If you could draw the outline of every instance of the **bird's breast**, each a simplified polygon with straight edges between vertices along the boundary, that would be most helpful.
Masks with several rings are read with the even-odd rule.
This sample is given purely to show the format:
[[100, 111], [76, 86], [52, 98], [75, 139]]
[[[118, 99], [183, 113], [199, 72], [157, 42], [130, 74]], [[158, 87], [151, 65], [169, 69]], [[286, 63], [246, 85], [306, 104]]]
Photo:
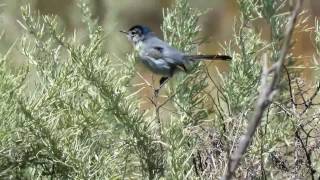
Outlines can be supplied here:
[[144, 46], [143, 42], [140, 41], [136, 43], [134, 47], [135, 47], [135, 50], [139, 52], [143, 51], [144, 47]]

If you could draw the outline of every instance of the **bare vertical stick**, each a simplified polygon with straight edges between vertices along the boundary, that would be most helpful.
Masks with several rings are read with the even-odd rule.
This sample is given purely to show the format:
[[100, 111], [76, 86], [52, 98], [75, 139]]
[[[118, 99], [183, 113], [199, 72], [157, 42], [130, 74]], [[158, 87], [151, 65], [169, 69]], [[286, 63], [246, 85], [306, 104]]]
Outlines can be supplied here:
[[[276, 94], [277, 87], [280, 79], [284, 61], [287, 55], [290, 48], [290, 44], [292, 36], [298, 15], [299, 15], [302, 4], [302, 0], [297, 0], [295, 7], [292, 12], [286, 27], [285, 32], [283, 44], [281, 48], [279, 59], [268, 69], [266, 61], [268, 60], [266, 56], [263, 57], [265, 62], [261, 78], [261, 92], [258, 98], [253, 117], [252, 118], [247, 127], [246, 133], [240, 138], [240, 142], [238, 147], [234, 153], [230, 157], [227, 169], [224, 175], [221, 179], [223, 180], [227, 180], [231, 179], [234, 173], [238, 167], [240, 163], [241, 158], [247, 150], [254, 135], [256, 131], [260, 125], [262, 117], [264, 112], [270, 104], [274, 95]], [[271, 74], [272, 78], [268, 83], [268, 75]]]

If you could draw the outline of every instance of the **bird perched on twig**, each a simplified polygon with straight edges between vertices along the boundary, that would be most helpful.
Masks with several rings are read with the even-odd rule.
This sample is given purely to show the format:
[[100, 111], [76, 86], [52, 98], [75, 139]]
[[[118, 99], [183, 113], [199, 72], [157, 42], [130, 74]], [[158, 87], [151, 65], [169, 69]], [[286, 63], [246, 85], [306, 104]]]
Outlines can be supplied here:
[[149, 27], [141, 25], [135, 25], [127, 31], [120, 30], [120, 32], [124, 33], [128, 36], [129, 41], [133, 43], [134, 48], [138, 51], [139, 57], [143, 64], [154, 73], [161, 75], [160, 84], [159, 89], [156, 90], [157, 93], [161, 88], [168, 80], [171, 77], [178, 71], [187, 71], [186, 65], [191, 63], [192, 61], [207, 60], [231, 60], [232, 58], [227, 55], [188, 55], [176, 49], [171, 46], [166, 42], [160, 39], [153, 33]]

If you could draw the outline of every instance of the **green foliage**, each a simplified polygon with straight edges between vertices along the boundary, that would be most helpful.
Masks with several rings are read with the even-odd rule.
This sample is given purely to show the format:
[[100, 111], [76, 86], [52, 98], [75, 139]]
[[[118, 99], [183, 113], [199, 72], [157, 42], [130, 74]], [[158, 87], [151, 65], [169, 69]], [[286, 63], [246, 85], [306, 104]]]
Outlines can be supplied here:
[[[36, 76], [33, 90], [27, 94], [20, 92], [29, 88], [31, 82], [26, 83], [16, 91], [9, 93], [16, 101], [4, 104], [11, 108], [16, 107], [11, 105], [17, 103], [16, 114], [10, 113], [8, 118], [12, 127], [6, 130], [13, 133], [4, 133], [9, 135], [7, 145], [3, 144], [3, 154], [1, 162], [3, 169], [2, 177], [8, 177], [14, 174], [18, 177], [23, 177], [32, 179], [39, 176], [55, 178], [78, 178], [83, 179], [105, 177], [118, 178], [130, 173], [130, 177], [146, 175], [151, 177], [158, 173], [160, 169], [158, 152], [160, 145], [153, 143], [153, 127], [151, 123], [143, 120], [144, 114], [139, 111], [136, 99], [130, 98], [127, 85], [133, 74], [130, 64], [126, 66], [111, 60], [115, 58], [103, 52], [103, 32], [89, 17], [89, 13], [84, 13], [84, 22], [89, 25], [88, 38], [83, 42], [77, 42], [75, 37], [68, 40], [64, 34], [60, 32], [56, 18], [47, 16], [33, 15], [29, 7], [22, 9], [23, 19], [22, 26], [30, 33], [22, 38], [21, 45], [22, 52], [28, 59], [29, 68], [35, 72]], [[14, 89], [15, 84], [3, 84], [8, 81], [1, 81], [3, 86], [7, 90]], [[134, 176], [136, 169], [140, 169], [140, 173]], [[19, 119], [12, 119], [14, 115], [18, 115]], [[86, 7], [83, 3], [81, 7], [86, 11]], [[7, 79], [16, 80], [8, 75]], [[9, 110], [4, 106], [1, 110]], [[120, 72], [119, 67], [123, 68]]]
[[[169, 145], [169, 147], [166, 155], [168, 175], [166, 176], [170, 179], [185, 179], [195, 176], [193, 160], [194, 161], [193, 155], [196, 150], [197, 139], [192, 132], [200, 123], [208, 117], [205, 107], [206, 97], [202, 96], [208, 84], [205, 71], [203, 69], [203, 64], [196, 63], [196, 64], [191, 65], [188, 75], [180, 74], [176, 77], [176, 84], [170, 87], [170, 92], [175, 95], [172, 98], [174, 107], [177, 114], [171, 114], [170, 119], [166, 122], [164, 122], [164, 142]], [[164, 35], [164, 39], [168, 41], [173, 46], [185, 52], [195, 52], [196, 45], [194, 42], [200, 31], [198, 21], [201, 14], [200, 12], [190, 7], [189, 1], [185, 0], [179, 0], [170, 8], [163, 11], [164, 19], [162, 27]]]
[[174, 7], [163, 10], [163, 14], [164, 18], [162, 26], [162, 30], [164, 35], [164, 39], [168, 42], [173, 46], [184, 51], [185, 52], [189, 52], [194, 49], [196, 44], [194, 42], [196, 38], [200, 31], [200, 27], [198, 24], [198, 20], [202, 13], [197, 10], [190, 7], [190, 3], [185, 0], [177, 0]]
[[[253, 101], [257, 95], [257, 90], [260, 77], [260, 66], [258, 62], [260, 61], [261, 51], [267, 44], [262, 39], [260, 34], [253, 26], [254, 21], [259, 17], [257, 11], [258, 11], [259, 3], [248, 0], [244, 1], [239, 1], [240, 11], [241, 9], [240, 24], [239, 26], [235, 25], [234, 29], [235, 33], [234, 40], [225, 47], [225, 51], [229, 54], [233, 54], [233, 60], [230, 66], [230, 72], [227, 77], [222, 77], [224, 86], [223, 97], [224, 101], [228, 103], [229, 109], [233, 111], [232, 113], [244, 112], [244, 110], [251, 106], [254, 101]], [[239, 49], [239, 51], [235, 51], [231, 49]]]
[[[241, 134], [244, 133], [250, 115], [254, 109], [254, 105], [257, 95], [262, 87], [260, 87], [261, 69], [261, 62], [265, 54], [269, 63], [277, 61], [280, 53], [286, 25], [288, 21], [289, 13], [287, 12], [287, 2], [266, 0], [259, 1], [245, 0], [239, 2], [241, 14], [239, 19], [240, 25], [235, 27], [235, 33], [234, 40], [224, 46], [225, 50], [228, 54], [233, 54], [233, 60], [230, 66], [230, 70], [227, 76], [220, 76], [223, 81], [222, 87], [218, 89], [221, 99], [216, 101], [218, 114], [214, 118], [221, 132], [226, 133], [226, 129], [231, 130], [225, 136], [227, 149], [232, 150], [237, 147], [233, 144], [238, 142]], [[240, 178], [244, 172], [254, 173], [253, 177], [267, 178], [268, 177], [275, 177], [274, 168], [280, 168], [281, 162], [284, 169], [294, 166], [291, 158], [301, 160], [292, 153], [286, 157], [280, 156], [275, 157], [274, 152], [280, 152], [284, 154], [289, 151], [294, 152], [300, 148], [293, 144], [297, 143], [297, 132], [301, 131], [300, 126], [308, 122], [316, 123], [308, 118], [303, 114], [310, 108], [311, 114], [318, 112], [315, 107], [309, 107], [306, 103], [310, 100], [305, 100], [306, 96], [300, 88], [305, 86], [297, 81], [294, 76], [299, 72], [289, 71], [280, 86], [276, 87], [283, 93], [274, 101], [265, 114], [258, 135], [256, 135], [249, 151], [243, 161], [246, 165], [242, 164], [236, 176]], [[258, 28], [257, 24], [261, 24], [264, 21], [270, 28], [270, 38], [267, 40], [262, 40], [261, 33], [262, 29]], [[301, 177], [307, 174], [301, 169], [292, 173], [285, 173], [276, 177]], [[288, 60], [285, 64], [287, 66], [293, 65], [295, 57], [289, 53]], [[319, 89], [316, 88], [311, 96], [316, 96]], [[297, 23], [297, 27], [303, 25], [303, 19]], [[301, 104], [297, 96], [302, 96], [303, 101]], [[310, 140], [308, 135], [306, 135], [312, 144], [317, 144], [314, 140]], [[310, 132], [316, 130], [308, 125]], [[301, 93], [299, 95], [294, 95], [295, 90]], [[301, 111], [301, 105], [305, 106], [305, 110]], [[253, 168], [260, 165], [260, 169]], [[309, 164], [303, 168], [308, 168]]]
[[[149, 98], [155, 107], [143, 112], [140, 107], [142, 100], [130, 86], [136, 74], [134, 54], [119, 57], [106, 50], [104, 43], [111, 39], [91, 16], [90, 1], [81, 0], [78, 4], [82, 14], [82, 25], [86, 28], [85, 35], [74, 32], [72, 36], [62, 30], [63, 26], [57, 17], [34, 13], [28, 5], [22, 8], [22, 19], [18, 21], [25, 32], [10, 48], [0, 55], [0, 179], [176, 179], [219, 179], [227, 168], [229, 155], [238, 145], [240, 135], [244, 132], [260, 90], [261, 60], [265, 54], [270, 63], [277, 60], [284, 34], [285, 25], [288, 20], [287, 1], [259, 0], [239, 0], [240, 16], [236, 20], [233, 39], [223, 46], [225, 53], [232, 56], [228, 73], [221, 73], [213, 79], [202, 62], [189, 64], [189, 72], [177, 74], [166, 89], [167, 96], [164, 101], [159, 97]], [[259, 178], [263, 179], [274, 178], [311, 177], [312, 168], [319, 172], [319, 163], [307, 163], [308, 152], [302, 153], [304, 145], [310, 152], [310, 161], [320, 158], [315, 149], [320, 147], [315, 138], [318, 133], [319, 111], [313, 103], [317, 94], [300, 88], [306, 88], [293, 77], [294, 72], [290, 71], [288, 80], [293, 84], [289, 91], [286, 81], [278, 90], [284, 92], [272, 104], [264, 115], [261, 126], [241, 164], [235, 175], [237, 179]], [[201, 30], [198, 20], [203, 13], [191, 7], [189, 0], [177, 0], [172, 7], [163, 10], [163, 23], [161, 28], [165, 39], [173, 46], [185, 52], [196, 54], [198, 46], [195, 42]], [[27, 59], [21, 67], [11, 70], [9, 63], [15, 49]], [[270, 27], [270, 39], [262, 39], [262, 30], [258, 26], [262, 21]], [[316, 52], [319, 57], [320, 42], [319, 24], [316, 20], [315, 39]], [[296, 168], [293, 172], [283, 170], [283, 166]], [[295, 59], [290, 53], [288, 60]]]

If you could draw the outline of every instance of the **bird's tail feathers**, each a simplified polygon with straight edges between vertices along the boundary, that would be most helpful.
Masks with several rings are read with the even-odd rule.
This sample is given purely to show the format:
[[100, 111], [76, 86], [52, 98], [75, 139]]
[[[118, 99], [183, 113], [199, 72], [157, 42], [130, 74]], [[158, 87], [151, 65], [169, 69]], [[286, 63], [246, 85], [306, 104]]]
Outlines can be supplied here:
[[226, 55], [186, 55], [185, 58], [190, 60], [192, 61], [207, 60], [222, 60], [229, 61], [233, 59], [230, 56]]

